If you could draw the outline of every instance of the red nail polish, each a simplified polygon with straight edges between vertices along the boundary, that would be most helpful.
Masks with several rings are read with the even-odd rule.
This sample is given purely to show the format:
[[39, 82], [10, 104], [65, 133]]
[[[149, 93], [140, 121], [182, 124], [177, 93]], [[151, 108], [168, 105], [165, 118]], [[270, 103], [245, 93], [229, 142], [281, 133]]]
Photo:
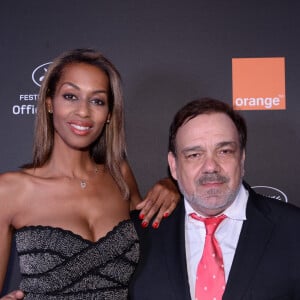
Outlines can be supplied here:
[[145, 228], [148, 226], [148, 222], [144, 221], [143, 221], [141, 225], [144, 229]]
[[144, 214], [140, 214], [139, 216], [139, 220], [140, 218], [141, 220], [144, 219], [145, 215], [144, 217]]
[[158, 222], [154, 222], [152, 225], [153, 228], [156, 229], [159, 227], [159, 223]]
[[168, 211], [167, 213], [166, 211], [163, 216], [165, 218], [167, 218], [169, 215]]

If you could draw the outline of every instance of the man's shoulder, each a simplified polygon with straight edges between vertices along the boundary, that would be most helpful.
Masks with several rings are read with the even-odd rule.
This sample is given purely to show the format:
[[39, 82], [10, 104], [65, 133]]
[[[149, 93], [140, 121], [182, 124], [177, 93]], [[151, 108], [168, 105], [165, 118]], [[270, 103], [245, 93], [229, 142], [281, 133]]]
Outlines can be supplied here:
[[284, 202], [280, 200], [262, 195], [257, 193], [252, 190], [250, 190], [247, 208], [247, 211], [254, 209], [262, 213], [270, 218], [275, 219], [281, 220], [290, 218], [292, 220], [296, 221], [300, 223], [300, 208], [293, 204]]

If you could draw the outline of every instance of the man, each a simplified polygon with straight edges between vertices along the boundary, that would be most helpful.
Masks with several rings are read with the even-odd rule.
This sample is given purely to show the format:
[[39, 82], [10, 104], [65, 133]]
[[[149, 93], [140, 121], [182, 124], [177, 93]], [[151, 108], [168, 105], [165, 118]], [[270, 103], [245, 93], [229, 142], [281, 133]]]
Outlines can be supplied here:
[[[130, 294], [132, 300], [169, 300], [212, 299], [235, 300], [300, 299], [300, 234], [296, 231], [300, 230], [300, 209], [288, 204], [256, 194], [243, 180], [247, 131], [244, 119], [228, 105], [218, 100], [205, 98], [188, 103], [176, 115], [170, 127], [168, 162], [172, 176], [176, 180], [184, 198], [170, 217], [156, 230], [149, 228], [139, 232], [141, 236], [141, 260], [132, 282]], [[212, 254], [213, 258], [205, 258], [207, 238], [204, 222], [209, 218], [213, 219], [221, 215], [222, 219], [210, 241], [218, 244]], [[210, 273], [210, 262], [203, 265], [203, 259], [210, 259], [216, 266], [218, 274]], [[207, 275], [211, 276], [211, 284], [203, 284]], [[221, 263], [214, 257], [220, 255]], [[218, 278], [220, 286], [215, 290]]]

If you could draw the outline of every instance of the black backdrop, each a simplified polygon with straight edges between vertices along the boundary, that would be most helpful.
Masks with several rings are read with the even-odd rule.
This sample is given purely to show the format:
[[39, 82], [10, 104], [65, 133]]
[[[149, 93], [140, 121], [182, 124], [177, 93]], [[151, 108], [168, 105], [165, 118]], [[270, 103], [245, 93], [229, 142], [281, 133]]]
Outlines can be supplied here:
[[[0, 150], [0, 172], [12, 170], [31, 159], [32, 136], [35, 100], [38, 89], [32, 78], [33, 71], [65, 50], [82, 47], [91, 47], [100, 50], [115, 63], [123, 76], [126, 112], [126, 127], [129, 159], [143, 195], [157, 179], [167, 175], [167, 141], [168, 127], [175, 111], [185, 103], [198, 97], [211, 96], [232, 103], [231, 59], [242, 57], [284, 57], [286, 68], [286, 110], [242, 111], [248, 122], [249, 132], [249, 142], [247, 150], [246, 179], [252, 186], [267, 186], [269, 195], [278, 189], [280, 193], [277, 197], [285, 201], [284, 193], [290, 202], [300, 206], [298, 195], [298, 182], [300, 143], [299, 124], [300, 66], [299, 62], [300, 44], [300, 3], [294, 0], [252, 1], [231, 0], [227, 1], [208, 0], [178, 1], [115, 0], [103, 1], [56, 0], [40, 1], [33, 0], [21, 1], [12, 0], [0, 2], [0, 59], [1, 63], [0, 82], [0, 124], [1, 145]], [[19, 278], [14, 251], [5, 290], [9, 290], [17, 286]]]

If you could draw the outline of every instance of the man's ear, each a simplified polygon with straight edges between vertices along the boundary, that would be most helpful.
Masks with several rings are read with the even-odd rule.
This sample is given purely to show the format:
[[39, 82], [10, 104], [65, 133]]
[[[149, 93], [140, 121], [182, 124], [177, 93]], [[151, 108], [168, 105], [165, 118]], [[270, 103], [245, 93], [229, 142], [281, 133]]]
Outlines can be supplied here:
[[172, 177], [176, 180], [177, 180], [176, 161], [176, 159], [173, 153], [171, 152], [169, 152], [168, 155], [168, 161], [169, 167]]
[[241, 176], [244, 177], [245, 173], [245, 167], [244, 169], [245, 159], [246, 155], [245, 150], [243, 150], [241, 158], [241, 165], [242, 171]]

